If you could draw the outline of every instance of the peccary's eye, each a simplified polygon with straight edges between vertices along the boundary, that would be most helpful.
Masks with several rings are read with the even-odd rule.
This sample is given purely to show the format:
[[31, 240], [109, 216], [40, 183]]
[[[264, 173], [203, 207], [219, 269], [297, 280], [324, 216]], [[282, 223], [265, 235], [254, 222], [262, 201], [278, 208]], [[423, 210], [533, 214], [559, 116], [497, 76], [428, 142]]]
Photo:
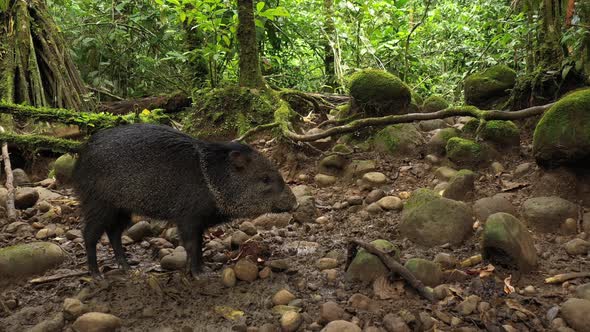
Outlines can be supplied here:
[[272, 178], [271, 180], [270, 176], [264, 176], [262, 179], [262, 181], [264, 184], [268, 184], [267, 185], [272, 183]]

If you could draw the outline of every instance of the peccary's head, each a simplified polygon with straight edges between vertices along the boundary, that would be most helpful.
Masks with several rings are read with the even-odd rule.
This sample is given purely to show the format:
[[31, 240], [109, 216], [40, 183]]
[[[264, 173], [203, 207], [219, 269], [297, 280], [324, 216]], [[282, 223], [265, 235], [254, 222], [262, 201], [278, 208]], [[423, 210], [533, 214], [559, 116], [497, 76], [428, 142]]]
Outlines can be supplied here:
[[228, 216], [236, 218], [241, 217], [251, 217], [272, 212], [276, 213], [292, 211], [297, 205], [296, 198], [276, 168], [270, 161], [258, 152], [246, 145], [237, 143], [211, 143], [199, 142], [198, 146], [201, 168], [209, 189], [215, 198], [217, 207], [220, 211]]

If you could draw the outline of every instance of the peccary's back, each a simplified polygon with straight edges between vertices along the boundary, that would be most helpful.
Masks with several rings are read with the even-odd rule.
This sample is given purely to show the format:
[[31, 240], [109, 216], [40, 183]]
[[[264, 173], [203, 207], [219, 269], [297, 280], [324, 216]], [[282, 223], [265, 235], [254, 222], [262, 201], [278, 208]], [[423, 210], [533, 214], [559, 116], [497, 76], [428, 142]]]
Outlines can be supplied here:
[[94, 200], [146, 216], [164, 219], [176, 219], [214, 211], [216, 206], [203, 177], [199, 163], [199, 156], [196, 148], [198, 141], [174, 129], [162, 126], [144, 124], [117, 127], [101, 131], [93, 136], [81, 150], [74, 172], [74, 185], [83, 204], [91, 204]]

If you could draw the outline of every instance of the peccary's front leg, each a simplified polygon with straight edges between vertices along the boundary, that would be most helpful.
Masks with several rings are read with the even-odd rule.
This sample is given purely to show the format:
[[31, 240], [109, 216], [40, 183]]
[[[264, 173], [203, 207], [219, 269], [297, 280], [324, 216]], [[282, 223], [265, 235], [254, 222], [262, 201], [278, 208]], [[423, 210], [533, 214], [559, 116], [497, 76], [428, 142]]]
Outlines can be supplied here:
[[177, 223], [180, 236], [187, 253], [190, 272], [194, 278], [196, 276], [203, 270], [202, 263], [203, 265], [202, 252], [203, 234], [206, 228], [203, 221], [203, 218], [196, 218], [198, 219], [184, 220], [181, 222]]

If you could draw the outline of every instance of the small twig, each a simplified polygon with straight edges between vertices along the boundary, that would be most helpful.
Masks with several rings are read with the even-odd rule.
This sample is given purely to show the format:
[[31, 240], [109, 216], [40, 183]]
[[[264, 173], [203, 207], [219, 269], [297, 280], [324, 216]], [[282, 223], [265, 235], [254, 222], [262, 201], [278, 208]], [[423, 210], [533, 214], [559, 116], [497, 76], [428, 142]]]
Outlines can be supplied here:
[[372, 244], [368, 243], [358, 240], [351, 240], [351, 242], [357, 245], [362, 247], [370, 253], [375, 255], [393, 272], [400, 276], [410, 284], [421, 296], [430, 301], [434, 301], [434, 298], [432, 292], [428, 291], [420, 280], [417, 279], [411, 272], [398, 262], [386, 253], [380, 250]]
[[561, 283], [572, 279], [590, 277], [590, 272], [573, 272], [569, 273], [559, 274], [545, 279], [545, 283], [552, 284], [557, 283]]
[[89, 271], [76, 271], [71, 273], [59, 274], [45, 277], [41, 277], [33, 279], [28, 282], [31, 284], [40, 284], [60, 280], [64, 278], [81, 276], [83, 275], [87, 275]]
[[[5, 170], [6, 176], [6, 189], [8, 190], [8, 194], [6, 202], [7, 216], [9, 221], [12, 222], [16, 221], [15, 197], [15, 190], [13, 184], [13, 174], [12, 172], [7, 143], [4, 141], [1, 148], [2, 152], [2, 159], [4, 163]], [[4, 128], [0, 125], [0, 132], [3, 133], [5, 132]]]

